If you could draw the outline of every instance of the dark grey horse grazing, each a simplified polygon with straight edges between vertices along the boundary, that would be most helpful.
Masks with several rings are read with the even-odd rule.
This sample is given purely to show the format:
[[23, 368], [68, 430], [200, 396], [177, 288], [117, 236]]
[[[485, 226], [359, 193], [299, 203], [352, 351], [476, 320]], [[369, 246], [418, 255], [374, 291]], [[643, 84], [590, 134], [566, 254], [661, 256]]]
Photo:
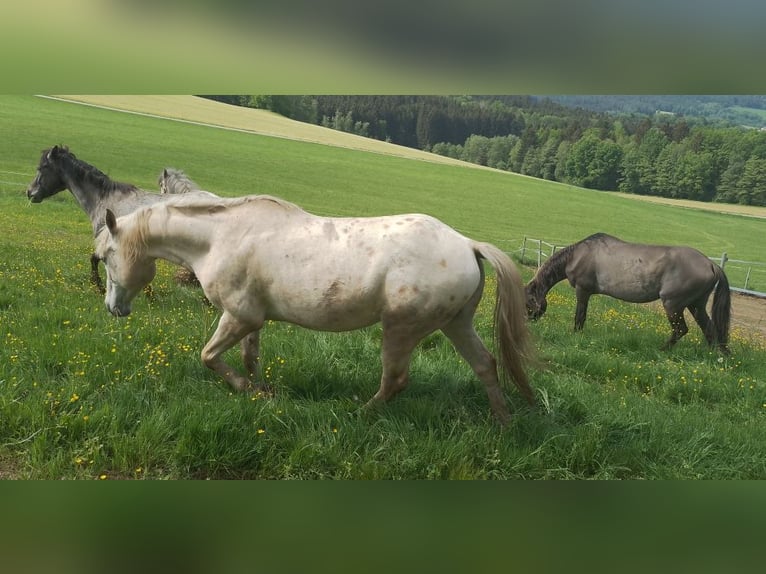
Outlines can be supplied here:
[[[90, 219], [95, 237], [105, 224], [106, 209], [111, 209], [116, 215], [125, 215], [141, 207], [161, 201], [167, 201], [171, 196], [144, 191], [131, 184], [114, 181], [95, 167], [79, 159], [65, 146], [55, 146], [42, 152], [35, 178], [27, 189], [27, 196], [35, 204], [66, 189], [70, 190], [78, 203]], [[94, 253], [91, 257], [91, 282], [104, 292], [103, 286], [98, 271], [99, 258]], [[200, 192], [212, 197], [208, 192]]]
[[[683, 313], [687, 307], [703, 332], [708, 343], [727, 354], [731, 308], [730, 292], [727, 277], [721, 268], [700, 252], [690, 247], [649, 245], [629, 243], [602, 233], [597, 233], [554, 254], [538, 270], [535, 276], [526, 286], [527, 310], [530, 318], [537, 319], [545, 313], [547, 307], [546, 294], [558, 282], [567, 279], [576, 292], [575, 330], [582, 329], [585, 322], [589, 297], [594, 294], [605, 294], [628, 302], [643, 303], [660, 299], [672, 328], [672, 333], [663, 348], [670, 348], [689, 331]], [[713, 290], [712, 321], [706, 310], [708, 298]]]

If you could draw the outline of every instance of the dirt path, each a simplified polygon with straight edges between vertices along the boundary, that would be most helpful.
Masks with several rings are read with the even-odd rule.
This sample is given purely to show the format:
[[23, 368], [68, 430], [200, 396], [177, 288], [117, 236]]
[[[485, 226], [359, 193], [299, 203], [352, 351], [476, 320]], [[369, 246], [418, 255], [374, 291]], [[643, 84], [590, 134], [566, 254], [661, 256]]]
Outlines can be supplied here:
[[760, 334], [766, 341], [766, 299], [732, 293], [732, 327], [737, 327]]

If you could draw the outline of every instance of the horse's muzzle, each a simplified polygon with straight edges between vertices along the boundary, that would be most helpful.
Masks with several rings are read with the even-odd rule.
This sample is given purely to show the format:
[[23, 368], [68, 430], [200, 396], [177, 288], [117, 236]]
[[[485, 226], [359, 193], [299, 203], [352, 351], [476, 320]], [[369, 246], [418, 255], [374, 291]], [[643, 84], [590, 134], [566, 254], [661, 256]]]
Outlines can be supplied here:
[[130, 306], [124, 307], [118, 305], [114, 305], [106, 304], [107, 309], [113, 316], [118, 317], [123, 317], [127, 316], [132, 312]]
[[40, 203], [43, 199], [36, 194], [31, 190], [29, 188], [26, 192], [26, 194], [29, 200], [33, 203]]

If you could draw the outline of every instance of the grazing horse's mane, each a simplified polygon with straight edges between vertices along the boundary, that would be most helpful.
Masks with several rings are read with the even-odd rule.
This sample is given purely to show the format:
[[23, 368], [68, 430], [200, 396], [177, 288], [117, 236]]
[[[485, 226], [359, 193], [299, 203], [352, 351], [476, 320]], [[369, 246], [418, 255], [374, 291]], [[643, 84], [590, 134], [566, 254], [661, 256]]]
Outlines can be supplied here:
[[546, 290], [565, 278], [565, 270], [567, 265], [571, 259], [576, 248], [586, 243], [610, 239], [615, 239], [604, 233], [598, 232], [576, 243], [567, 246], [551, 255], [546, 262], [542, 264], [536, 273], [532, 281], [535, 286]]
[[65, 146], [56, 146], [43, 151], [43, 156], [48, 162], [65, 160], [66, 162], [61, 168], [71, 170], [74, 176], [79, 179], [86, 180], [92, 183], [96, 186], [101, 197], [114, 192], [120, 192], [124, 193], [136, 191], [139, 189], [132, 184], [114, 181], [105, 174], [95, 167], [79, 159]]
[[571, 259], [574, 249], [579, 244], [572, 244], [556, 252], [547, 259], [538, 269], [531, 283], [537, 288], [546, 290], [559, 281], [563, 279], [566, 266]]

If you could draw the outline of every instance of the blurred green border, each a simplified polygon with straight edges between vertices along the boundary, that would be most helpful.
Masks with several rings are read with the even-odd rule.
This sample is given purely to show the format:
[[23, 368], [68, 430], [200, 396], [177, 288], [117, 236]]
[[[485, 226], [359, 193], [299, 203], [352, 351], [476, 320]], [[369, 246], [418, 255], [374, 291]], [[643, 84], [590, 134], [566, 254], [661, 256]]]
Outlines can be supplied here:
[[[4, 503], [0, 549], [9, 572], [247, 571], [371, 572], [396, 571], [637, 571], [729, 572], [757, 568], [766, 494], [761, 483], [198, 483], [0, 482], [0, 497]], [[0, 22], [0, 64], [3, 93], [765, 93], [766, 79], [761, 72], [763, 5], [752, 2], [703, 3], [643, 2], [637, 14], [627, 3], [497, 2], [446, 3], [413, 13], [406, 4], [390, 3], [393, 14], [379, 20], [395, 32], [398, 17], [413, 35], [398, 37], [373, 28], [375, 42], [365, 40], [365, 21], [349, 17], [349, 5], [337, 1], [328, 12], [342, 27], [311, 30], [311, 12], [301, 22], [302, 3], [279, 2], [279, 11], [292, 17], [281, 21], [272, 13], [236, 19], [236, 3], [210, 3], [30, 0], [3, 7]], [[480, 18], [462, 35], [461, 21], [482, 13], [492, 34], [482, 34]], [[418, 44], [418, 17], [423, 28], [434, 25]]]
[[362, 4], [346, 0], [259, 2], [188, 0], [68, 0], [29, 0], [4, 6], [0, 20], [0, 63], [3, 93], [336, 93], [345, 94], [488, 93], [764, 93], [766, 78], [761, 72], [762, 22], [766, 21], [766, 5], [753, 0], [665, 1], [565, 2], [561, 0], [474, 1], [432, 0]]
[[525, 482], [486, 483], [470, 482], [188, 482], [21, 482], [0, 484], [0, 495], [5, 502], [0, 547], [8, 571], [73, 573], [161, 571], [193, 573], [254, 571], [261, 572], [535, 572], [740, 572], [758, 567], [766, 496], [762, 483], [685, 482], [575, 483]]

